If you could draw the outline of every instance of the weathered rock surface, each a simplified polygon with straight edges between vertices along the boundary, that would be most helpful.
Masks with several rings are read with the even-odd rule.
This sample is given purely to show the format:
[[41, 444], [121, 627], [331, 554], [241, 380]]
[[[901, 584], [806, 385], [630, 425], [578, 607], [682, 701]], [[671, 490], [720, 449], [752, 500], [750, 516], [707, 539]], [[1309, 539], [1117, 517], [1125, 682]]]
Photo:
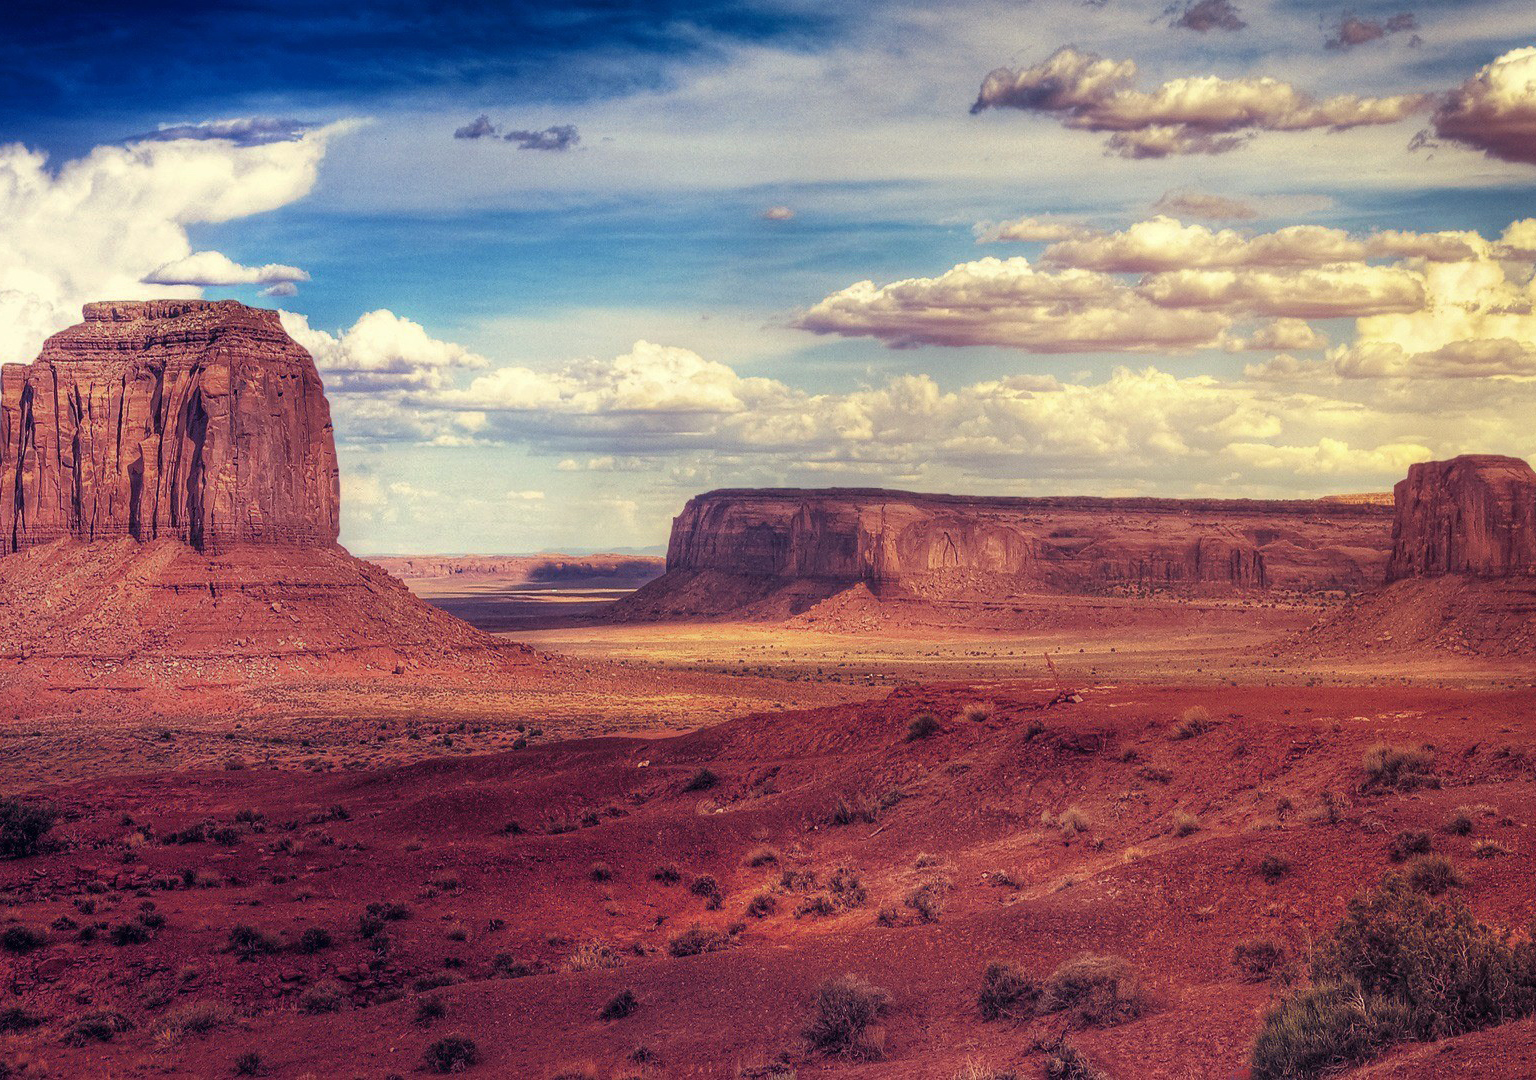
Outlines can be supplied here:
[[696, 496], [674, 521], [665, 575], [621, 604], [618, 615], [721, 614], [782, 589], [801, 590], [814, 600], [857, 584], [878, 595], [983, 600], [1022, 594], [1081, 594], [1167, 589], [1192, 591], [1358, 589], [1381, 581], [1390, 548], [1391, 509], [1384, 499], [1293, 501], [961, 497], [861, 489], [827, 490], [723, 490]]
[[1522, 459], [1492, 455], [1471, 455], [1411, 466], [1408, 477], [1396, 485], [1394, 492], [1396, 507], [1392, 555], [1388, 569], [1389, 582], [1411, 577], [1460, 574], [1495, 577], [1536, 573], [1536, 471]]
[[68, 537], [83, 540], [173, 538], [209, 552], [242, 543], [333, 544], [338, 536], [338, 474], [329, 409], [313, 359], [283, 331], [275, 311], [252, 309], [233, 301], [167, 300], [87, 304], [83, 322], [49, 338], [35, 363], [0, 368], [0, 554]]

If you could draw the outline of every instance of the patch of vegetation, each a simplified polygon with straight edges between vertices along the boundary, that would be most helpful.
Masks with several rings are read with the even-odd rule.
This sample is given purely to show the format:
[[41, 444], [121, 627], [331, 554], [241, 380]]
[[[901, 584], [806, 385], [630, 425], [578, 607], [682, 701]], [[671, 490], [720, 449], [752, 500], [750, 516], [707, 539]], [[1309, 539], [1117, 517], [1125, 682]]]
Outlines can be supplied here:
[[228, 1006], [220, 1002], [191, 1002], [170, 1010], [154, 1023], [152, 1032], [159, 1041], [172, 1043], [187, 1035], [204, 1035], [233, 1021], [234, 1014]]
[[264, 1063], [260, 1054], [254, 1051], [248, 1051], [237, 1057], [233, 1066], [233, 1072], [239, 1076], [259, 1076], [263, 1070]]
[[1044, 983], [1040, 1001], [1041, 1012], [1065, 1013], [1074, 1024], [1085, 1026], [1108, 1027], [1134, 1019], [1149, 1009], [1149, 1001], [1132, 966], [1123, 958], [1110, 955], [1085, 954], [1060, 965]]
[[329, 931], [319, 927], [311, 927], [303, 931], [294, 946], [296, 951], [303, 954], [310, 955], [323, 951], [332, 947], [333, 939]]
[[65, 1031], [63, 1038], [68, 1045], [77, 1047], [84, 1046], [92, 1042], [109, 1042], [117, 1035], [132, 1030], [133, 1026], [130, 1020], [120, 1012], [104, 1010], [82, 1015], [72, 1022]]
[[1182, 713], [1179, 720], [1174, 723], [1169, 730], [1169, 739], [1176, 741], [1188, 740], [1205, 733], [1213, 727], [1214, 723], [1208, 710], [1202, 706], [1191, 706]]
[[29, 1013], [25, 1009], [18, 1006], [11, 1006], [0, 1009], [0, 1034], [17, 1034], [29, 1031], [39, 1026], [44, 1022], [42, 1018]]
[[962, 708], [960, 715], [963, 719], [974, 722], [983, 722], [991, 718], [994, 712], [994, 706], [990, 703], [971, 703]]
[[2, 797], [0, 801], [0, 858], [19, 858], [35, 855], [42, 849], [47, 835], [57, 822], [58, 813], [50, 803], [13, 797]]
[[906, 741], [911, 742], [929, 738], [939, 733], [942, 728], [938, 719], [932, 712], [925, 711], [917, 714], [910, 719], [906, 732]]
[[227, 948], [243, 960], [253, 960], [260, 956], [276, 954], [282, 947], [281, 942], [273, 936], [249, 924], [237, 924], [228, 932]]
[[1287, 952], [1282, 944], [1270, 938], [1258, 938], [1238, 943], [1233, 949], [1232, 962], [1247, 982], [1264, 982], [1287, 969]]
[[1431, 896], [1437, 896], [1452, 888], [1460, 887], [1465, 883], [1449, 859], [1441, 855], [1416, 856], [1405, 867], [1406, 879], [1409, 885], [1416, 890]]
[[749, 916], [756, 918], [763, 918], [775, 913], [778, 907], [777, 897], [770, 889], [764, 889], [754, 894], [748, 901], [745, 908], [745, 913]]
[[724, 897], [723, 891], [717, 880], [709, 875], [700, 875], [692, 881], [688, 889], [692, 895], [703, 897], [706, 901], [706, 906], [711, 910], [717, 910], [722, 906]]
[[1387, 853], [1390, 860], [1394, 863], [1401, 863], [1413, 856], [1429, 853], [1432, 849], [1432, 838], [1426, 830], [1402, 830], [1396, 834], [1388, 844]]
[[1178, 810], [1173, 813], [1172, 822], [1173, 831], [1177, 837], [1186, 837], [1200, 831], [1202, 827], [1199, 817], [1182, 810]]
[[346, 995], [341, 985], [333, 981], [323, 980], [306, 989], [299, 999], [300, 1010], [306, 1014], [317, 1015], [338, 1011], [344, 1003]]
[[1351, 898], [1343, 920], [1313, 953], [1312, 985], [1295, 992], [1268, 1012], [1251, 1057], [1254, 1080], [1305, 1080], [1370, 1059], [1395, 1042], [1446, 1038], [1536, 1012], [1536, 946], [1478, 922], [1460, 900], [1434, 901], [1412, 886], [1406, 876], [1393, 872], [1378, 887]]
[[1092, 1064], [1086, 1056], [1069, 1042], [1063, 1040], [1048, 1050], [1044, 1063], [1044, 1073], [1046, 1080], [1109, 1080], [1107, 1075]]
[[450, 1074], [463, 1071], [479, 1062], [480, 1054], [477, 1046], [472, 1039], [460, 1034], [452, 1034], [437, 1040], [427, 1047], [424, 1054], [423, 1065], [430, 1072], [441, 1074]]
[[1364, 790], [1389, 791], [1409, 791], [1428, 786], [1439, 786], [1438, 779], [1433, 775], [1434, 753], [1429, 747], [1396, 747], [1383, 743], [1378, 743], [1369, 748], [1363, 756], [1362, 765], [1366, 775]]
[[589, 869], [588, 876], [591, 881], [600, 883], [610, 881], [613, 875], [610, 867], [604, 862], [598, 861], [592, 863]]
[[771, 847], [761, 846], [749, 851], [744, 861], [746, 866], [753, 868], [759, 868], [764, 866], [777, 864], [780, 860], [780, 853]]
[[992, 1021], [1003, 1019], [1026, 1019], [1034, 1013], [1041, 994], [1039, 981], [1004, 962], [992, 962], [983, 972], [981, 989], [978, 993], [977, 1006], [983, 1020]]
[[710, 769], [701, 767], [692, 775], [684, 787], [684, 792], [697, 792], [709, 790], [717, 786], [720, 781], [720, 777]]
[[599, 1011], [599, 1019], [609, 1021], [625, 1018], [631, 1015], [638, 1009], [639, 1003], [637, 997], [631, 989], [625, 989], [617, 994], [604, 1004]]
[[882, 1041], [873, 1030], [891, 1006], [888, 992], [854, 975], [846, 974], [826, 981], [820, 986], [813, 1001], [811, 1019], [803, 1034], [813, 1049], [829, 1055], [837, 1055], [864, 1060], [878, 1060], [882, 1051]]
[[652, 880], [667, 886], [677, 885], [682, 879], [682, 874], [676, 866], [671, 864], [666, 864], [655, 867], [651, 876]]
[[1448, 834], [1462, 836], [1470, 835], [1474, 828], [1474, 818], [1467, 807], [1459, 807], [1447, 817], [1443, 827]]
[[414, 1022], [420, 1026], [427, 1026], [445, 1017], [447, 1011], [445, 1003], [439, 997], [430, 997], [418, 1000], [414, 1018]]
[[1291, 874], [1294, 868], [1292, 863], [1284, 857], [1276, 854], [1267, 854], [1260, 859], [1255, 866], [1255, 872], [1269, 884], [1274, 884]]
[[882, 813], [900, 801], [904, 795], [898, 790], [892, 790], [880, 795], [868, 794], [854, 796], [840, 795], [834, 805], [828, 820], [833, 826], [847, 826], [862, 822], [871, 824], [877, 821]]
[[688, 929], [672, 937], [668, 943], [668, 953], [674, 957], [685, 957], [722, 950], [731, 944], [730, 936], [721, 931], [696, 924]]
[[19, 924], [13, 924], [0, 931], [0, 948], [7, 952], [19, 955], [25, 955], [43, 947], [47, 940], [45, 932]]
[[1475, 857], [1487, 859], [1512, 854], [1511, 849], [1493, 839], [1483, 839], [1473, 842], [1472, 853]]
[[614, 947], [606, 943], [593, 941], [584, 943], [576, 948], [567, 958], [565, 962], [566, 968], [571, 971], [602, 970], [617, 967], [622, 963], [622, 957]]
[[919, 921], [923, 923], [936, 923], [941, 918], [952, 884], [947, 877], [940, 876], [930, 879], [911, 890], [904, 899], [905, 904], [915, 912]]

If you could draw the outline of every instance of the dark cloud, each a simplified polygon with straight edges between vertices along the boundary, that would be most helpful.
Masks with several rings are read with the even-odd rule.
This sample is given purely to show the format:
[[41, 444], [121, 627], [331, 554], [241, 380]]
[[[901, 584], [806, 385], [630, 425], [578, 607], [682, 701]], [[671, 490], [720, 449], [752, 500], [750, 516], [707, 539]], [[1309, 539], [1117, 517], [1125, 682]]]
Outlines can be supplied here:
[[496, 125], [492, 123], [487, 115], [482, 113], [473, 121], [455, 130], [454, 137], [458, 139], [476, 139], [490, 137], [496, 137], [498, 133]]
[[554, 125], [540, 131], [524, 130], [508, 131], [504, 137], [506, 141], [516, 143], [521, 150], [564, 151], [576, 147], [580, 142], [580, 135], [575, 125]]
[[[1507, 161], [1536, 165], [1536, 47], [1524, 47], [1506, 53], [1487, 65], [1445, 97], [1433, 118], [1434, 132], [1440, 138], [1480, 150], [1489, 156]], [[1411, 144], [1414, 149], [1434, 145], [1425, 134]]]
[[1259, 216], [1259, 211], [1252, 205], [1240, 200], [1220, 195], [1195, 191], [1168, 191], [1152, 206], [1155, 211], [1177, 218], [1193, 218], [1205, 220], [1253, 220]]
[[1203, 33], [1216, 29], [1235, 32], [1244, 29], [1248, 24], [1240, 17], [1239, 10], [1228, 0], [1199, 0], [1180, 9], [1177, 5], [1168, 9], [1167, 15], [1176, 16], [1170, 24], [1175, 27], [1184, 28]]
[[284, 141], [295, 141], [319, 124], [312, 122], [283, 118], [255, 116], [251, 117], [163, 125], [156, 130], [128, 137], [124, 142], [167, 141], [184, 139], [205, 140], [226, 140], [241, 146], [252, 146]]
[[1382, 21], [1363, 19], [1347, 13], [1334, 25], [1332, 35], [1325, 43], [1328, 49], [1347, 49], [1386, 37], [1391, 34], [1414, 31], [1417, 27], [1416, 16], [1409, 12], [1403, 12]]

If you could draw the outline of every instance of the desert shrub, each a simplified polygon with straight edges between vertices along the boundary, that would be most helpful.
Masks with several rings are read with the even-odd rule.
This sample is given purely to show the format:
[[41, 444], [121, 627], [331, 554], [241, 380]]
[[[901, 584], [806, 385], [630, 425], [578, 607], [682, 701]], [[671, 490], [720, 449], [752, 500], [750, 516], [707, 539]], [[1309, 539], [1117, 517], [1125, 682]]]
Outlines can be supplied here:
[[651, 875], [653, 881], [669, 886], [678, 884], [682, 878], [681, 872], [675, 865], [669, 864], [656, 866]]
[[259, 956], [275, 954], [281, 950], [281, 944], [276, 938], [257, 928], [248, 924], [238, 924], [229, 930], [227, 942], [228, 949], [236, 954], [241, 960], [253, 960]]
[[1433, 751], [1426, 747], [1396, 747], [1379, 742], [1368, 749], [1362, 758], [1362, 766], [1366, 774], [1365, 789], [1407, 791], [1426, 786], [1436, 786], [1436, 781], [1432, 773], [1434, 758]]
[[586, 942], [577, 947], [566, 959], [565, 965], [568, 970], [579, 971], [608, 969], [619, 966], [622, 962], [622, 957], [614, 947], [602, 942]]
[[819, 893], [804, 900], [796, 908], [794, 913], [796, 918], [810, 917], [828, 917], [836, 914], [837, 910], [835, 903], [829, 896]]
[[440, 998], [430, 997], [418, 1001], [413, 1021], [418, 1025], [427, 1026], [446, 1016], [446, 1006]]
[[1311, 988], [1293, 994], [1268, 1013], [1252, 1056], [1255, 1080], [1317, 1076], [1340, 1065], [1362, 1062], [1392, 1043], [1414, 1039], [1439, 1039], [1503, 1022], [1536, 1011], [1536, 949], [1528, 942], [1512, 943], [1509, 935], [1478, 922], [1460, 900], [1434, 901], [1415, 889], [1403, 874], [1389, 874], [1378, 887], [1351, 898], [1342, 921], [1314, 952]]
[[1020, 1080], [1019, 1074], [1012, 1070], [1000, 1070], [987, 1065], [984, 1061], [977, 1059], [970, 1059], [952, 1076], [951, 1080]]
[[133, 1026], [130, 1020], [120, 1012], [105, 1010], [82, 1015], [75, 1020], [66, 1028], [63, 1038], [68, 1045], [77, 1047], [86, 1045], [92, 1042], [108, 1042], [117, 1035], [131, 1030]]
[[0, 798], [0, 858], [17, 858], [35, 855], [41, 850], [46, 836], [57, 822], [58, 814], [52, 805], [45, 802], [11, 797]]
[[1265, 981], [1286, 968], [1286, 951], [1283, 945], [1270, 938], [1258, 938], [1238, 943], [1233, 949], [1232, 962], [1246, 981], [1255, 982]]
[[1018, 871], [1009, 869], [1001, 869], [991, 873], [989, 881], [992, 885], [1017, 891], [1023, 888], [1024, 882], [1022, 876]]
[[937, 718], [933, 713], [925, 711], [917, 714], [910, 719], [906, 733], [906, 741], [911, 742], [929, 738], [939, 733], [941, 727]]
[[154, 936], [156, 929], [140, 916], [114, 925], [109, 932], [109, 939], [113, 945], [120, 947], [148, 943]]
[[1093, 1065], [1085, 1055], [1070, 1043], [1064, 1040], [1047, 1051], [1043, 1067], [1046, 1080], [1108, 1080], [1107, 1075]]
[[452, 1034], [437, 1040], [428, 1046], [424, 1054], [423, 1065], [430, 1072], [441, 1074], [450, 1074], [463, 1071], [477, 1063], [480, 1059], [478, 1048], [472, 1039], [460, 1034]]
[[1262, 857], [1255, 866], [1255, 872], [1268, 883], [1273, 884], [1287, 876], [1293, 871], [1293, 865], [1287, 858], [1274, 854], [1269, 854]]
[[24, 955], [43, 947], [46, 943], [46, 935], [41, 931], [23, 925], [13, 924], [0, 931], [0, 947], [9, 953]]
[[718, 951], [730, 946], [730, 939], [726, 934], [716, 929], [703, 927], [697, 924], [671, 938], [668, 943], [668, 953], [674, 957], [686, 957], [708, 952]]
[[606, 863], [599, 861], [591, 864], [589, 871], [589, 879], [594, 882], [606, 882], [612, 879], [612, 870]]
[[1472, 853], [1477, 858], [1494, 858], [1500, 856], [1512, 854], [1510, 849], [1497, 841], [1490, 839], [1483, 839], [1473, 842]]
[[262, 1072], [264, 1063], [260, 1054], [254, 1051], [248, 1051], [237, 1057], [233, 1066], [233, 1072], [239, 1076], [257, 1076]]
[[304, 954], [314, 954], [331, 948], [334, 940], [328, 930], [318, 927], [304, 929], [294, 946], [297, 951]]
[[493, 956], [491, 963], [491, 970], [493, 975], [509, 978], [517, 978], [526, 977], [537, 973], [539, 969], [536, 964], [516, 959], [508, 952], [499, 952]]
[[708, 790], [717, 786], [720, 781], [719, 776], [708, 768], [699, 768], [689, 779], [684, 788], [685, 792], [696, 792]]
[[915, 869], [928, 869], [939, 865], [942, 861], [941, 856], [926, 852], [920, 852], [914, 857], [913, 865]]
[[345, 1001], [345, 992], [341, 985], [333, 981], [327, 980], [317, 983], [306, 989], [299, 999], [299, 1007], [302, 1012], [313, 1015], [329, 1013], [339, 1010]]
[[780, 859], [779, 853], [770, 847], [760, 846], [749, 852], [744, 861], [747, 866], [753, 868], [759, 868], [764, 866], [777, 864]]
[[992, 962], [983, 972], [981, 989], [978, 993], [977, 1006], [983, 1020], [992, 1021], [1004, 1018], [1025, 1019], [1033, 1014], [1041, 992], [1039, 982], [1005, 962]]
[[778, 907], [777, 896], [770, 890], [765, 889], [754, 894], [748, 901], [745, 908], [746, 915], [756, 918], [763, 918], [776, 912]]
[[867, 898], [867, 891], [858, 873], [847, 867], [838, 867], [829, 880], [827, 887], [833, 899], [840, 907], [848, 909], [862, 907]]
[[43, 1023], [43, 1019], [27, 1012], [24, 1008], [17, 1006], [11, 1006], [0, 1009], [0, 1034], [17, 1034], [32, 1030]]
[[691, 894], [705, 898], [711, 901], [711, 908], [719, 908], [719, 902], [723, 895], [721, 887], [716, 879], [709, 875], [700, 875], [694, 879], [688, 888]]
[[1459, 807], [1447, 817], [1443, 827], [1445, 831], [1453, 835], [1466, 836], [1473, 832], [1474, 824], [1473, 816], [1466, 807]]
[[991, 718], [994, 711], [993, 705], [989, 703], [972, 703], [963, 707], [960, 714], [962, 718], [974, 722], [982, 722]]
[[1421, 830], [1404, 830], [1397, 833], [1388, 844], [1387, 853], [1390, 860], [1394, 863], [1400, 863], [1415, 855], [1428, 854], [1432, 849], [1432, 839], [1428, 832]]
[[909, 892], [904, 900], [905, 904], [915, 912], [920, 922], [931, 923], [939, 921], [946, 903], [947, 895], [953, 886], [947, 877], [935, 877], [921, 884]]
[[1178, 810], [1173, 814], [1172, 823], [1175, 835], [1179, 837], [1186, 837], [1200, 831], [1202, 827], [1199, 817], [1182, 810]]
[[1047, 813], [1042, 813], [1042, 826], [1058, 828], [1065, 839], [1069, 840], [1081, 833], [1087, 832], [1091, 826], [1091, 820], [1085, 812], [1075, 805], [1070, 805], [1054, 818]]
[[1431, 854], [1414, 857], [1405, 867], [1408, 884], [1414, 889], [1432, 896], [1437, 896], [1449, 889], [1461, 886], [1464, 882], [1450, 860], [1444, 856]]
[[386, 922], [402, 921], [410, 918], [411, 913], [409, 907], [403, 903], [395, 902], [380, 901], [368, 903], [365, 910], [366, 914]]
[[1169, 730], [1169, 738], [1176, 741], [1191, 739], [1212, 729], [1213, 723], [1209, 710], [1201, 706], [1194, 706], [1185, 710]]
[[900, 910], [893, 904], [882, 904], [876, 914], [876, 924], [883, 927], [892, 927], [898, 925], [901, 920]]
[[172, 1041], [189, 1034], [202, 1035], [231, 1022], [234, 1017], [232, 1010], [222, 1002], [192, 1002], [177, 1007], [167, 1012], [154, 1023], [152, 1032], [159, 1040]]
[[638, 999], [632, 990], [626, 989], [617, 994], [603, 1005], [598, 1014], [600, 1019], [607, 1021], [625, 1018], [633, 1014], [638, 1008]]
[[1040, 1005], [1043, 1012], [1065, 1012], [1075, 1024], [1091, 1026], [1111, 1026], [1136, 1018], [1146, 1011], [1149, 1004], [1138, 977], [1129, 962], [1118, 956], [1085, 954], [1060, 965], [1047, 979], [1042, 989]]
[[880, 1041], [871, 1029], [889, 1011], [889, 996], [886, 991], [852, 975], [847, 974], [826, 981], [818, 988], [813, 1002], [811, 1019], [803, 1034], [811, 1047], [819, 1052], [869, 1060], [878, 1059], [881, 1051]]

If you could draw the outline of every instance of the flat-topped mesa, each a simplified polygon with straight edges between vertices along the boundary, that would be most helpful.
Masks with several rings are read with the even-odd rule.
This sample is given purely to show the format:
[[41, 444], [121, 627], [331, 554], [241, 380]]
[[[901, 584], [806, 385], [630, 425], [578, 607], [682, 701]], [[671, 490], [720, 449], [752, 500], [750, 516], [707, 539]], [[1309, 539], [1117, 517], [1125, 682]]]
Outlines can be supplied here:
[[866, 584], [877, 592], [968, 595], [978, 599], [1030, 592], [1095, 592], [1122, 587], [1359, 588], [1380, 582], [1390, 547], [1391, 508], [1378, 499], [1292, 501], [1058, 498], [997, 498], [932, 495], [867, 489], [791, 490], [720, 490], [692, 498], [674, 522], [667, 560], [668, 577], [706, 572], [829, 583]]
[[83, 321], [49, 338], [35, 362], [0, 367], [0, 555], [59, 539], [175, 538], [208, 552], [243, 543], [330, 545], [338, 539], [339, 479], [329, 407], [313, 359], [282, 328], [276, 311], [249, 308], [235, 301], [155, 300], [87, 303]]
[[1493, 455], [1466, 455], [1449, 460], [1412, 465], [1407, 478], [1394, 487], [1396, 514], [1387, 580], [1453, 574], [1492, 577], [1536, 574], [1536, 471], [1522, 459]]

